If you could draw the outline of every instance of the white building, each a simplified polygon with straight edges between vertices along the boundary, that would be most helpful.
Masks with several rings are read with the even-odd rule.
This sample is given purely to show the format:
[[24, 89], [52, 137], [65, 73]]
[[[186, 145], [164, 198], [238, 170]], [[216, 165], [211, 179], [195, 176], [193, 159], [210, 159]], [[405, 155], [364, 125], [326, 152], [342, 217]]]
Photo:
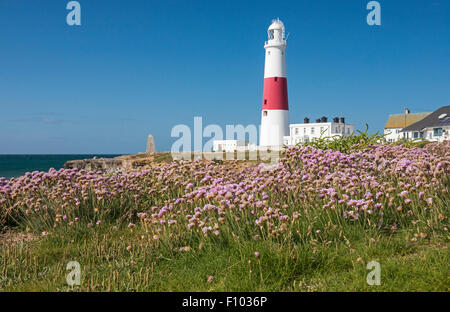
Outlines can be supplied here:
[[327, 117], [322, 117], [321, 119], [317, 119], [315, 123], [310, 123], [308, 118], [305, 118], [305, 122], [300, 124], [291, 124], [289, 127], [290, 131], [289, 135], [284, 137], [284, 145], [291, 146], [301, 143], [311, 142], [315, 138], [321, 138], [328, 137], [332, 138], [336, 136], [348, 136], [354, 133], [354, 124], [345, 124], [345, 120], [342, 116], [339, 120], [339, 118], [334, 118], [332, 122], [328, 122]]
[[408, 139], [421, 139], [429, 141], [441, 142], [450, 140], [450, 106], [444, 106], [435, 111], [416, 123], [410, 125], [401, 130], [401, 134], [405, 136]]
[[224, 152], [222, 151], [229, 152], [233, 152], [239, 150], [243, 150], [252, 148], [249, 145], [248, 141], [244, 140], [214, 140], [213, 143], [213, 151], [216, 152]]
[[402, 132], [402, 129], [419, 121], [431, 114], [430, 112], [420, 113], [409, 113], [409, 110], [405, 109], [405, 114], [393, 114], [389, 115], [388, 120], [384, 126], [384, 130], [385, 138], [387, 142], [395, 142], [402, 139], [406, 139], [411, 138], [409, 133]]

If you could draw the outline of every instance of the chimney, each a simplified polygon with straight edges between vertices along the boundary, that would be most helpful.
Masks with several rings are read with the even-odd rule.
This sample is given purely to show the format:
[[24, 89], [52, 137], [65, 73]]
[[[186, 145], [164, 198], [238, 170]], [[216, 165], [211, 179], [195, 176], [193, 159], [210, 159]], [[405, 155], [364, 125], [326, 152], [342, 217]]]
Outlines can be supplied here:
[[328, 119], [326, 118], [328, 117], [325, 116], [321, 117], [321, 121], [322, 123], [326, 123]]
[[339, 118], [338, 117], [334, 117], [333, 120], [334, 123], [339, 123]]
[[344, 117], [340, 117], [340, 121], [341, 123], [345, 123], [345, 118]]
[[321, 123], [321, 119], [319, 118], [317, 118], [316, 121], [316, 123]]
[[304, 123], [307, 124], [310, 122], [310, 119], [307, 117], [304, 118]]

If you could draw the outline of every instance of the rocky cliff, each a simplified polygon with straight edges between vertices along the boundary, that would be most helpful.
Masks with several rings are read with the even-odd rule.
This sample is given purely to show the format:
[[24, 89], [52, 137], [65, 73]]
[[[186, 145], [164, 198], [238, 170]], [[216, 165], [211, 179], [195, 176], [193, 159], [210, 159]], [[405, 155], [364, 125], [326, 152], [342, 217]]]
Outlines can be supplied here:
[[100, 171], [107, 174], [117, 173], [124, 172], [151, 164], [155, 157], [149, 155], [141, 154], [135, 155], [125, 155], [113, 158], [96, 158], [79, 160], [75, 160], [67, 161], [64, 165], [64, 169], [74, 169], [72, 168], [82, 169], [90, 171]]

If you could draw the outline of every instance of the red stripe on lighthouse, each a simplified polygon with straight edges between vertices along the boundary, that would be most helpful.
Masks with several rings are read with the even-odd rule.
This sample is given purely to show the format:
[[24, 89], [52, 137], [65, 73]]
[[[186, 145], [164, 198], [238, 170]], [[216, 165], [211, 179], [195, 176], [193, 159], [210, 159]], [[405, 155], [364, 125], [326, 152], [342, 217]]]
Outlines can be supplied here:
[[287, 80], [285, 77], [270, 77], [264, 79], [263, 100], [263, 107], [262, 105], [263, 110], [288, 110]]

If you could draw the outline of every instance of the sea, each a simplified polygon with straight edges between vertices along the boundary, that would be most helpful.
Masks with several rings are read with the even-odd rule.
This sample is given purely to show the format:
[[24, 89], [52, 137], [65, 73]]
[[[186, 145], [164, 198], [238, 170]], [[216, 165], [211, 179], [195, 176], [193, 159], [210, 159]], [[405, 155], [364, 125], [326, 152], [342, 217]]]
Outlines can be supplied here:
[[15, 155], [10, 154], [6, 155], [0, 155], [0, 177], [4, 177], [7, 179], [14, 177], [18, 177], [23, 175], [27, 172], [39, 171], [43, 171], [47, 172], [51, 167], [57, 170], [63, 168], [66, 161], [73, 160], [77, 160], [91, 158], [95, 157], [100, 158], [112, 158], [122, 155], [120, 154], [66, 154], [68, 155], [59, 154], [43, 155], [45, 154], [33, 155]]

